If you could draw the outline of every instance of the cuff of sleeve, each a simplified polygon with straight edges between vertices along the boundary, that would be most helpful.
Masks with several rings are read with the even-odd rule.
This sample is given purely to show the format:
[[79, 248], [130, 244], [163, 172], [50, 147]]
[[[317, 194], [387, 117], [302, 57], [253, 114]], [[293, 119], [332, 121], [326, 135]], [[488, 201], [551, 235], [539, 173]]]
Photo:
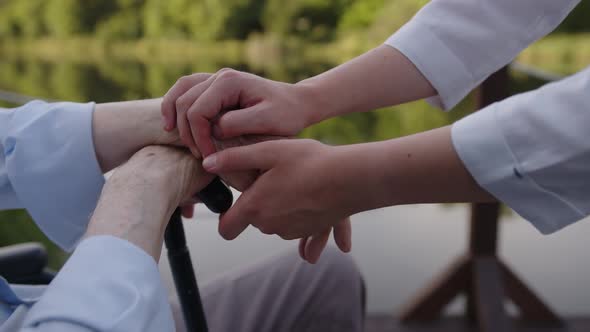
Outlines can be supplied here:
[[428, 80], [439, 94], [426, 100], [437, 107], [447, 110], [451, 109], [463, 99], [472, 89], [474, 78], [461, 61], [432, 31], [427, 25], [423, 24], [415, 18], [400, 28], [397, 32], [387, 39], [386, 44], [398, 50], [408, 58]]
[[83, 326], [95, 331], [168, 331], [174, 329], [171, 311], [157, 265], [153, 258], [139, 248], [125, 240], [111, 236], [93, 236], [82, 241], [56, 277], [48, 287], [39, 302], [33, 306], [25, 322], [25, 326], [36, 326], [45, 322], [64, 321]]
[[5, 144], [10, 146], [6, 159], [7, 172], [17, 197], [46, 235], [64, 249], [71, 251], [85, 231], [91, 214], [95, 207], [104, 183], [104, 177], [98, 163], [95, 153], [92, 134], [92, 121], [94, 104], [32, 102], [13, 114], [8, 135], [5, 138]]
[[506, 204], [522, 217], [530, 222], [543, 234], [548, 234], [556, 231], [583, 218], [583, 214], [565, 200], [554, 193], [545, 190], [525, 173], [509, 147], [503, 134], [496, 115], [498, 104], [494, 104], [455, 123], [452, 128], [452, 138], [453, 144], [460, 158], [468, 170], [479, 185], [502, 202]]

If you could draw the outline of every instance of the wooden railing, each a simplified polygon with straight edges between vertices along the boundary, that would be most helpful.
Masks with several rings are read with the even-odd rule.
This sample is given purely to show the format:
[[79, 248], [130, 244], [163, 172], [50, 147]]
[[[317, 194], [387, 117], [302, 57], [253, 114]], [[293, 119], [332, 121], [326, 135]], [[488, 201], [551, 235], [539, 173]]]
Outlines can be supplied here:
[[[37, 98], [21, 94], [8, 91], [0, 90], [0, 101], [10, 103], [10, 104], [21, 105], [34, 100], [38, 100], [42, 98]], [[50, 101], [52, 100], [45, 99], [41, 99], [46, 101]]]
[[[471, 204], [469, 243], [466, 254], [460, 257], [437, 279], [403, 309], [400, 315], [401, 322], [408, 323], [433, 321], [441, 315], [444, 308], [457, 296], [462, 294], [466, 296], [465, 319], [477, 325], [479, 331], [486, 332], [509, 331], [513, 328], [506, 309], [506, 298], [510, 299], [519, 310], [522, 318], [526, 321], [540, 327], [559, 327], [563, 325], [562, 320], [530, 289], [516, 275], [497, 255], [498, 232], [500, 209], [500, 203]], [[477, 89], [477, 110], [509, 96], [510, 79], [507, 66], [492, 75]], [[542, 81], [553, 81], [562, 77], [516, 63], [510, 65], [510, 69]]]

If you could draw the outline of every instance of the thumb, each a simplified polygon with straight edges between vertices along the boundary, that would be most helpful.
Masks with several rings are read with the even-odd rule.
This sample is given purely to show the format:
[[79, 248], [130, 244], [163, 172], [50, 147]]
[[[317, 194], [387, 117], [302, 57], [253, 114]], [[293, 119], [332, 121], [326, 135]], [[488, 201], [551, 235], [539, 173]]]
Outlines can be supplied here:
[[273, 166], [277, 157], [276, 141], [272, 142], [264, 142], [246, 146], [230, 148], [210, 155], [203, 160], [203, 168], [208, 172], [216, 174], [232, 172], [255, 170], [268, 170]]

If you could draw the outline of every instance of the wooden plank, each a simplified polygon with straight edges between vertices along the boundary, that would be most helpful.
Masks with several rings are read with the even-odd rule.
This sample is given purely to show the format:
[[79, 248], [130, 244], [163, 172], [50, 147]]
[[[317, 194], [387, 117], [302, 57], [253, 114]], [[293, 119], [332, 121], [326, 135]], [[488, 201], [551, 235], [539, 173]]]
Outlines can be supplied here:
[[476, 307], [475, 296], [471, 286], [466, 292], [465, 313], [467, 321], [471, 324], [475, 324], [477, 320], [477, 316]]
[[500, 204], [495, 202], [493, 203], [479, 203], [471, 205], [471, 214], [469, 243], [470, 255], [477, 255], [492, 256], [496, 255], [497, 247], [498, 221], [499, 218]]
[[[364, 332], [479, 332], [477, 326], [465, 323], [463, 317], [449, 316], [445, 316], [433, 322], [405, 324], [397, 320], [392, 316], [387, 314], [370, 314], [367, 318], [365, 324]], [[568, 317], [564, 318], [564, 327], [542, 327], [531, 325], [526, 322], [515, 319], [509, 321], [514, 325], [512, 332], [586, 332], [590, 331], [590, 317]]]
[[503, 276], [506, 294], [519, 309], [523, 319], [533, 324], [538, 324], [544, 326], [562, 326], [563, 323], [557, 314], [536, 295], [531, 289], [526, 286], [510, 268], [503, 263], [500, 263]]
[[430, 286], [424, 290], [422, 294], [418, 295], [405, 309], [401, 310], [400, 318], [400, 322], [430, 321], [435, 319], [439, 316], [446, 305], [461, 292], [465, 291], [470, 282], [470, 265], [468, 257], [461, 257], [454, 262], [440, 278], [430, 283]]
[[476, 91], [477, 91], [477, 110], [485, 107], [493, 103], [504, 99], [509, 96], [509, 85], [510, 79], [507, 65], [494, 73], [487, 78]]
[[[497, 251], [497, 244], [500, 204], [498, 203], [478, 203], [476, 204], [471, 204], [470, 231], [469, 234], [469, 252], [473, 257], [481, 255], [488, 256], [495, 256]], [[475, 322], [477, 317], [476, 310], [476, 302], [474, 294], [470, 286], [466, 294], [466, 316], [469, 322]]]
[[501, 269], [495, 257], [476, 257], [472, 263], [473, 272], [472, 281], [472, 290], [475, 298], [475, 302], [477, 318], [477, 324], [481, 332], [489, 332], [510, 331], [510, 325], [504, 307], [504, 292], [501, 275]]

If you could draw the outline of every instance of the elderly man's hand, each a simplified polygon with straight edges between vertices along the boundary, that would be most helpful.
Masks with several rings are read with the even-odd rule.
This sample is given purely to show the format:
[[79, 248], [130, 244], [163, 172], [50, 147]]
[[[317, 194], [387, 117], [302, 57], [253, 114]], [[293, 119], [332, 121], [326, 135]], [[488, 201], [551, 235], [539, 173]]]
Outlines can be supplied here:
[[107, 181], [96, 209], [90, 223], [86, 236], [103, 235], [111, 235], [125, 239], [143, 249], [157, 261], [160, 255], [164, 230], [171, 215], [177, 206], [184, 203], [190, 203], [194, 194], [206, 186], [213, 177], [202, 169], [200, 161], [194, 158], [188, 151], [179, 148], [158, 146], [150, 146], [139, 151], [125, 164], [116, 170]]
[[[146, 146], [155, 145], [163, 145], [182, 146], [178, 131], [166, 131], [162, 129], [160, 110], [161, 99], [153, 99], [122, 102], [116, 102], [104, 104], [97, 104], [93, 116], [93, 138], [97, 159], [103, 172], [108, 172], [126, 161], [135, 153]], [[242, 173], [240, 174], [222, 174], [224, 180], [241, 191], [245, 188], [255, 179], [255, 174]], [[233, 140], [225, 141], [219, 145], [220, 149], [227, 145], [234, 146], [253, 143], [259, 140], [241, 137]], [[193, 204], [183, 205], [183, 216], [189, 218], [193, 216]]]

